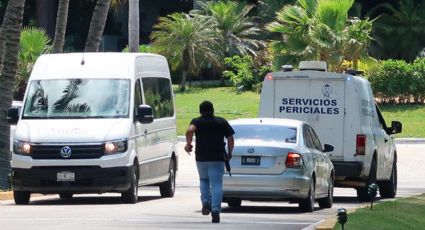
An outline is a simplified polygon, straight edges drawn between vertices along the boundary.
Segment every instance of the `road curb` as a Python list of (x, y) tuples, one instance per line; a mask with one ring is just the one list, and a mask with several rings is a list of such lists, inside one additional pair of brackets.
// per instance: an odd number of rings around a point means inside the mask
[[(318, 222), (320, 223), (315, 224), (314, 228), (317, 230), (332, 230), (337, 223), (337, 214), (335, 211), (335, 215), (332, 217), (327, 218), (322, 221)], [(354, 208), (351, 208), (347, 209), (347, 214), (350, 214), (356, 211), (357, 209), (369, 207), (369, 205), (367, 204), (363, 204), (358, 207)]]
[(9, 191), (5, 192), (0, 192), (0, 201), (10, 200), (13, 199), (13, 192)]

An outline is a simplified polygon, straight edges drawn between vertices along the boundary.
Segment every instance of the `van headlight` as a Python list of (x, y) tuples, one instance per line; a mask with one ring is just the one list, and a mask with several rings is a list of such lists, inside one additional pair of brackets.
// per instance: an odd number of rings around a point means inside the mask
[(27, 156), (31, 154), (31, 144), (27, 142), (15, 141), (14, 144), (14, 153), (20, 155), (25, 155)]
[(127, 140), (122, 140), (118, 141), (112, 141), (106, 142), (104, 146), (105, 152), (105, 154), (109, 154), (122, 153), (127, 151)]

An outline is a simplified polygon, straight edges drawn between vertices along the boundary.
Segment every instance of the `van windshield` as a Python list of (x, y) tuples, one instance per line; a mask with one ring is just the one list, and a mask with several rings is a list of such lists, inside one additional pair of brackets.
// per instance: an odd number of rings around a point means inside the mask
[(232, 125), (233, 130), (234, 129), (235, 133), (234, 137), (236, 142), (238, 141), (257, 140), (272, 142), (292, 143), (296, 143), (297, 139), (297, 131), (296, 127), (283, 126), (273, 125)]
[(120, 118), (129, 117), (130, 79), (77, 79), (32, 80), (28, 85), (29, 89), (26, 97), (22, 119), (70, 119), (93, 118)]

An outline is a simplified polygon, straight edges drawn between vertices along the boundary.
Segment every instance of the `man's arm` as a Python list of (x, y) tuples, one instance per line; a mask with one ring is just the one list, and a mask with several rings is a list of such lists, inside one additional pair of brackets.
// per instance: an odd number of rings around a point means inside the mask
[(193, 135), (196, 131), (196, 126), (192, 124), (190, 124), (186, 132), (186, 144), (184, 148), (186, 152), (190, 155), (190, 151), (191, 152), (193, 147), (191, 143), (192, 143)]
[(230, 136), (226, 138), (227, 140), (227, 154), (228, 154), (227, 158), (230, 159), (232, 158), (232, 154), (234, 146), (234, 139), (232, 134), (231, 136)]

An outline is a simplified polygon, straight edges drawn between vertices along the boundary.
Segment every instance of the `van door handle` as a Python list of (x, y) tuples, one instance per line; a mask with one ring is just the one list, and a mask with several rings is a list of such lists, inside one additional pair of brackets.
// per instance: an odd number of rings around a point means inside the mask
[(145, 129), (144, 132), (145, 137), (146, 137), (148, 133), (147, 129)]
[(384, 138), (384, 142), (387, 143), (388, 142), (388, 138)]

